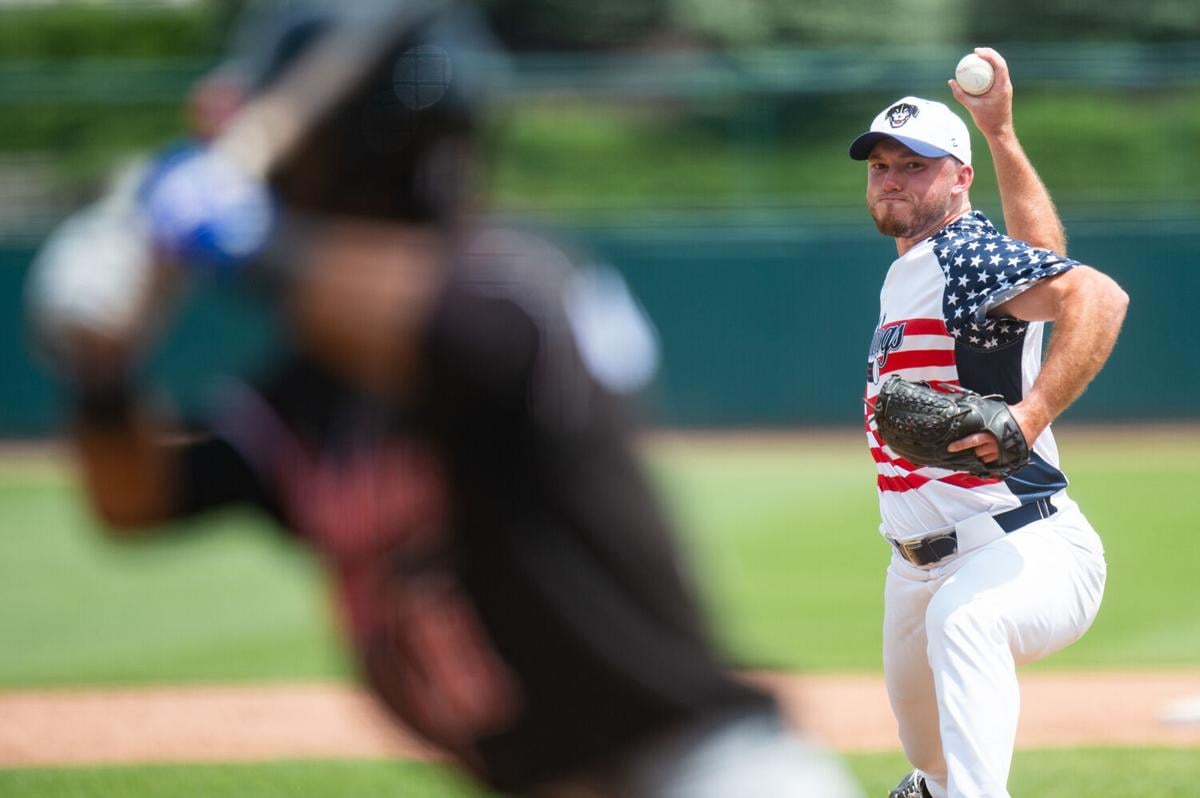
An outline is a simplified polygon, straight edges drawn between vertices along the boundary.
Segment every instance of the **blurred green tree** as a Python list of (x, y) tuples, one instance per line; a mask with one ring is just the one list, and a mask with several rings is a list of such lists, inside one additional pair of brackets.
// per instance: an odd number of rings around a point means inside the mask
[(922, 45), (962, 40), (963, 32), (963, 4), (954, 0), (894, 0), (886, 5), (874, 0), (810, 0), (801, 4), (790, 0), (671, 0), (671, 17), (675, 25), (711, 42), (734, 45), (760, 45), (784, 42), (823, 45), (874, 43)]
[(1194, 0), (1006, 0), (1003, 14), (996, 13), (996, 0), (969, 0), (963, 5), (968, 39), (976, 41), (1181, 41), (1200, 38), (1200, 4)]
[(669, 0), (608, 0), (602, 3), (591, 0), (479, 0), (493, 30), (509, 48), (518, 51), (546, 51), (606, 49), (635, 46), (645, 41), (657, 39), (669, 17)]

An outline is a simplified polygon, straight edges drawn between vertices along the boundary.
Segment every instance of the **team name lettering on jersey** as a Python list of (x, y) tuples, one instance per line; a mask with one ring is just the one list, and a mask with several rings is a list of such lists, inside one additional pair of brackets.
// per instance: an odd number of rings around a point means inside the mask
[(872, 340), (868, 356), (867, 379), (872, 383), (878, 383), (881, 372), (886, 364), (890, 353), (900, 348), (904, 340), (905, 322), (900, 322), (890, 325), (886, 325), (886, 314), (882, 314)]

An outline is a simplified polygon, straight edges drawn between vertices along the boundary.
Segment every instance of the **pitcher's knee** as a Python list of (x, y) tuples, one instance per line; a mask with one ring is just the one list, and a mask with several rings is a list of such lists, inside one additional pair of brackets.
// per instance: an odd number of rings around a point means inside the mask
[(988, 603), (976, 601), (960, 602), (949, 600), (938, 601), (939, 595), (928, 606), (925, 619), (928, 642), (931, 650), (952, 646), (962, 648), (1004, 644), (1007, 638), (1006, 625), (1003, 615)]

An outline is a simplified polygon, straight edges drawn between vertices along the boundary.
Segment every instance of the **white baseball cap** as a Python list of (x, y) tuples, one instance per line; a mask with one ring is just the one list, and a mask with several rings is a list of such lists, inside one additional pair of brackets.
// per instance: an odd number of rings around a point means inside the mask
[(971, 163), (970, 135), (965, 123), (943, 103), (907, 96), (891, 104), (875, 117), (869, 131), (857, 137), (849, 147), (850, 157), (855, 160), (867, 160), (874, 145), (881, 139), (892, 138), (919, 155), (926, 157), (953, 156), (966, 165)]

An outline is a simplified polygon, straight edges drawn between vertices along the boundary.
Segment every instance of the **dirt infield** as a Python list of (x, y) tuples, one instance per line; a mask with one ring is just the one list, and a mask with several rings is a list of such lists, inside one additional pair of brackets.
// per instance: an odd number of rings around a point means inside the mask
[[(392, 727), (373, 702), (360, 691), (342, 684), (318, 683), (0, 692), (0, 766), (46, 766), (106, 763), (203, 762), (317, 758), (432, 757), (431, 751)], [(1022, 679), (1023, 710), (1017, 745), (1023, 748), (1098, 746), (1200, 747), (1200, 671), (1161, 673), (1027, 674)], [(841, 751), (885, 751), (899, 748), (881, 680), (871, 676), (795, 676), (756, 674), (748, 677), (766, 685), (782, 697), (790, 717), (817, 739)]]

